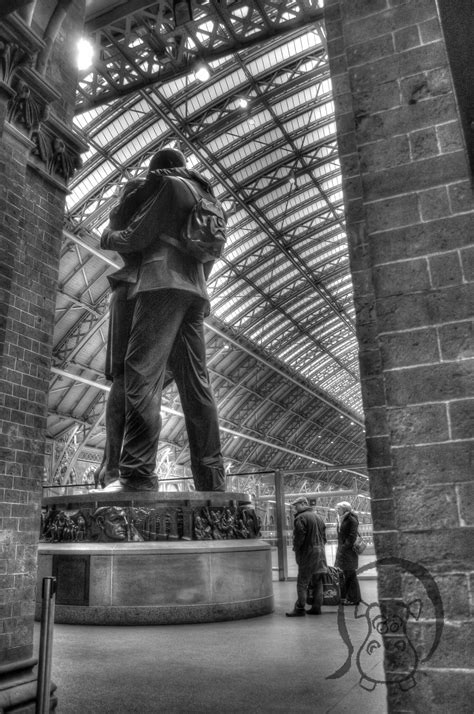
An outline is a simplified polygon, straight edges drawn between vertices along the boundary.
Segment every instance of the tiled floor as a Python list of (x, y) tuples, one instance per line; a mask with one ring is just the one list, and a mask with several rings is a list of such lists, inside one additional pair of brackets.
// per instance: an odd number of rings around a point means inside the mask
[[(289, 714), (303, 712), (340, 714), (356, 712), (363, 714), (386, 714), (385, 687), (379, 680), (380, 653), (363, 672), (358, 655), (367, 635), (366, 617), (355, 618), (353, 608), (343, 608), (343, 621), (338, 616), (337, 608), (325, 608), (321, 617), (286, 618), (285, 613), (295, 601), (295, 582), (274, 582), (275, 610), (272, 614), (257, 618), (211, 624), (128, 627), (112, 627), (56, 625), (54, 629), (52, 679), (57, 686), (58, 714), (120, 714), (131, 713), (150, 714), (155, 712), (204, 714), (224, 712), (234, 714), (285, 712)], [(361, 581), (362, 596), (367, 604), (377, 600), (375, 579), (365, 579)], [(36, 643), (40, 624), (36, 624)], [(360, 684), (374, 687), (372, 692)]]

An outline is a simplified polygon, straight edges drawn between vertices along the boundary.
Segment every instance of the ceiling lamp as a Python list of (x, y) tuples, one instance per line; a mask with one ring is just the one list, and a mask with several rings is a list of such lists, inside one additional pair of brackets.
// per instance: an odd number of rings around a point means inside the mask
[(79, 70), (84, 70), (88, 68), (92, 65), (93, 57), (93, 47), (89, 40), (85, 38), (80, 38), (77, 44), (77, 66)]
[(210, 79), (211, 74), (209, 69), (207, 65), (203, 64), (198, 64), (194, 69), (194, 77), (199, 81), (204, 82)]
[(245, 97), (241, 97), (240, 99), (239, 97), (239, 107), (243, 109), (247, 108), (249, 103), (247, 99)]

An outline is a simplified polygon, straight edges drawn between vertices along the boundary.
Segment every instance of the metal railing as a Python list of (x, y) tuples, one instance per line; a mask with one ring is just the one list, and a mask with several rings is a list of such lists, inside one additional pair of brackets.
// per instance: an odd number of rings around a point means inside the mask
[(47, 714), (50, 710), (51, 688), (51, 676), (53, 633), (55, 607), (56, 585), (56, 578), (52, 577), (44, 577), (42, 585), (42, 608), (38, 663), (38, 679), (36, 705), (36, 714)]

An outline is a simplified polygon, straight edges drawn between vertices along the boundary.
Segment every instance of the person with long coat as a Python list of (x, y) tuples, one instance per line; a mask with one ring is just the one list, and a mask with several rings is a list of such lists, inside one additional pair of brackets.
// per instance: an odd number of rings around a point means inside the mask
[(336, 554), (335, 565), (343, 571), (344, 580), (341, 591), (341, 597), (343, 604), (350, 605), (359, 605), (361, 598), (360, 587), (357, 577), (357, 573), (359, 556), (353, 549), (358, 533), (359, 521), (349, 502), (341, 502), (335, 505), (338, 519), (338, 545)]
[[(285, 615), (289, 617), (303, 616), (307, 613), (316, 615), (320, 615), (323, 596), (323, 589), (322, 576), (327, 570), (325, 550), (326, 538), (326, 527), (324, 521), (311, 508), (306, 497), (299, 497), (291, 504), (296, 511), (294, 520), (293, 537), (293, 548), (298, 569), (297, 584), (297, 600), (293, 610)], [(311, 581), (314, 589), (313, 603), (310, 610), (306, 610), (307, 592)]]

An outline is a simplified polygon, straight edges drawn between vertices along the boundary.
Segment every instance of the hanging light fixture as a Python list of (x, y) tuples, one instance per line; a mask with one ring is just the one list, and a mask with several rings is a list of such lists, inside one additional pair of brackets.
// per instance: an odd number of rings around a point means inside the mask
[(202, 82), (209, 80), (211, 73), (209, 68), (205, 63), (201, 63), (196, 65), (193, 71), (195, 79)]
[(79, 70), (84, 70), (89, 68), (92, 64), (94, 52), (93, 47), (90, 41), (83, 37), (78, 40), (77, 45), (77, 66)]

